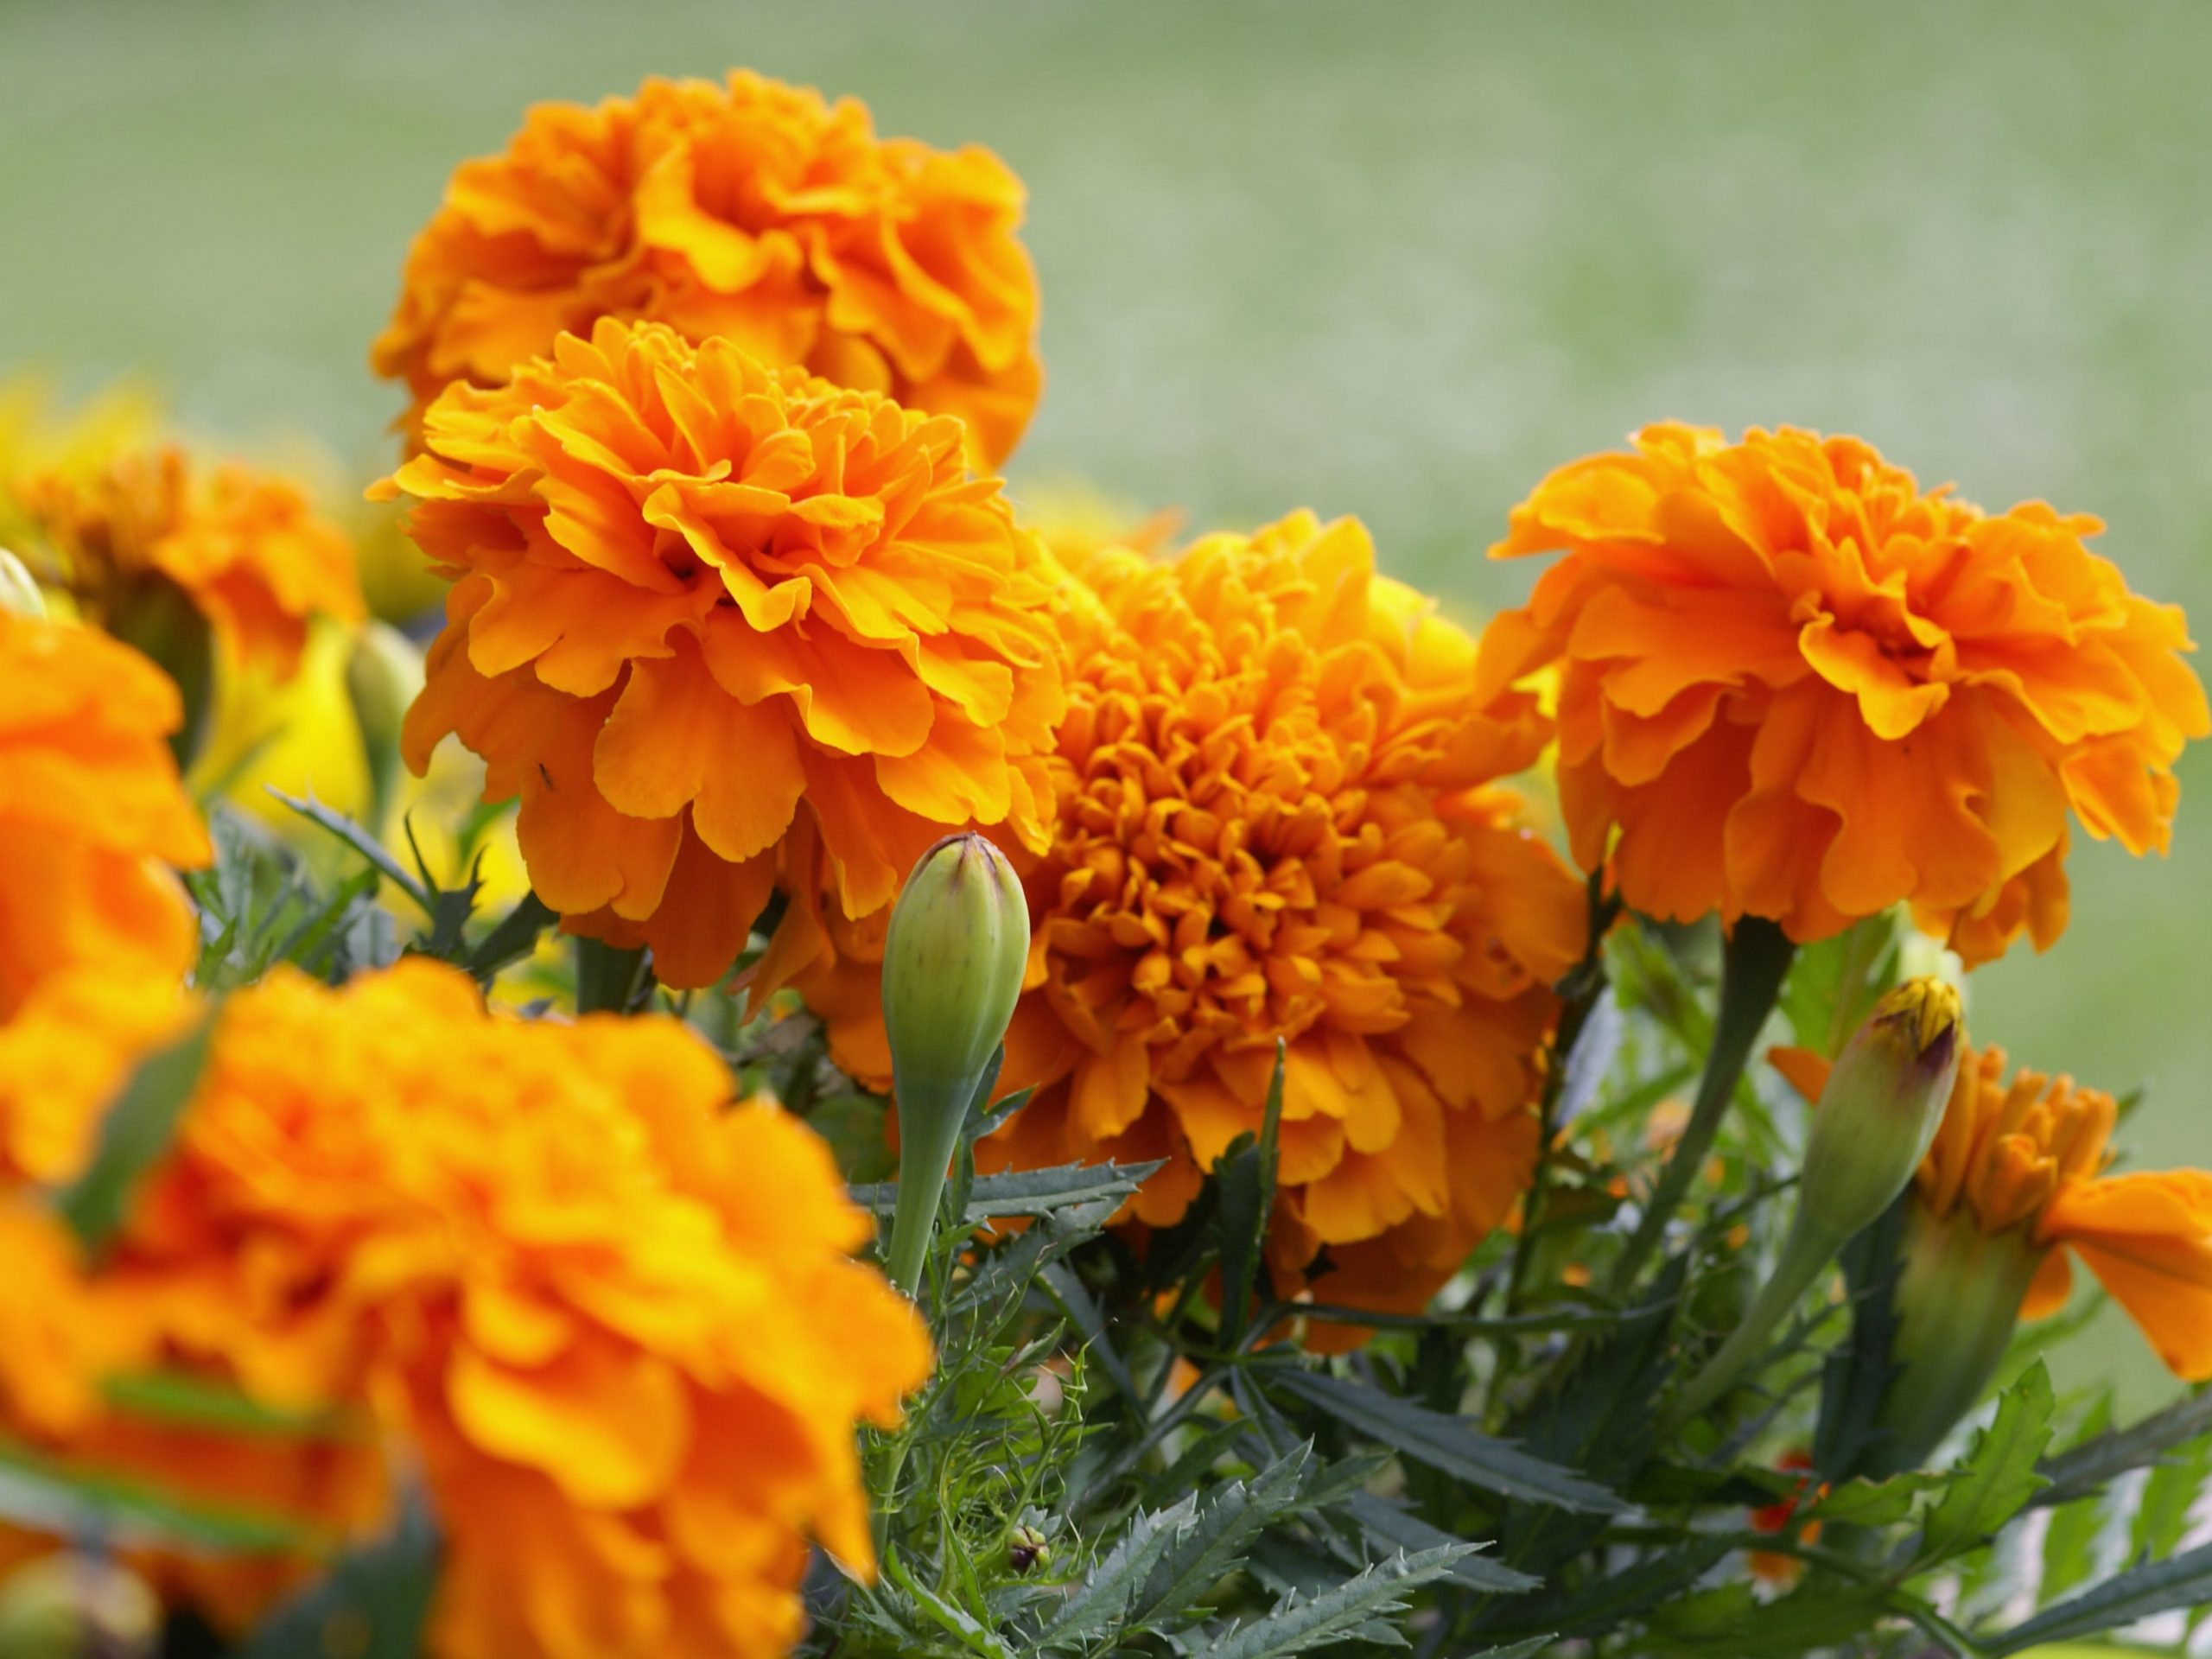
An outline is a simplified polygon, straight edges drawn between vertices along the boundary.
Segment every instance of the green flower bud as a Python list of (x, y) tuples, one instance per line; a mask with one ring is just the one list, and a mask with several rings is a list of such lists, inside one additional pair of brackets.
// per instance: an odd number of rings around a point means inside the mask
[(1809, 1230), (1842, 1243), (1880, 1217), (1911, 1179), (1942, 1122), (1963, 1052), (1961, 1007), (1957, 991), (1942, 979), (1930, 976), (1908, 981), (1886, 995), (1844, 1049), (1831, 1071), (1813, 1116), (1801, 1185), (1800, 1212)]
[(892, 1281), (910, 1295), (918, 1284), (940, 1192), (963, 1125), (998, 1051), (1020, 991), (1030, 944), (1027, 908), (1021, 886), (1002, 854), (981, 835), (965, 833), (941, 840), (918, 861), (893, 910), (883, 960), (882, 1006), (893, 1070), (893, 1088), (901, 1145), (899, 1185), (889, 1258)]
[(0, 1585), (0, 1655), (9, 1659), (149, 1659), (156, 1652), (160, 1621), (159, 1603), (142, 1580), (111, 1560), (86, 1554), (67, 1554), (44, 1557), (16, 1572)]
[(1676, 1427), (1715, 1402), (1764, 1350), (1769, 1335), (1852, 1237), (1879, 1218), (1910, 1181), (1941, 1124), (1964, 1049), (1959, 996), (1947, 982), (1930, 976), (1910, 980), (1885, 995), (1837, 1058), (1815, 1112), (1795, 1214), (1776, 1267), (1731, 1338), (1694, 1379), (1668, 1419)]
[(35, 620), (42, 619), (46, 614), (45, 601), (36, 582), (22, 560), (4, 547), (0, 547), (0, 609)]
[(1008, 1564), (1015, 1573), (1026, 1573), (1036, 1569), (1051, 1566), (1052, 1554), (1048, 1541), (1042, 1531), (1033, 1526), (1020, 1525), (1013, 1529), (1008, 1541)]

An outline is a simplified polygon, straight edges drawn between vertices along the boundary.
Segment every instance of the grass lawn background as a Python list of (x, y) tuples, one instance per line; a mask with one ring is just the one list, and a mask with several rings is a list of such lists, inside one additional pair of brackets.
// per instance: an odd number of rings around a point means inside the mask
[[(646, 73), (715, 74), (735, 62), (865, 98), (885, 131), (992, 145), (1027, 180), (1044, 291), (1047, 401), (1013, 470), (1017, 489), (1079, 478), (1142, 503), (1180, 504), (1197, 526), (1253, 523), (1302, 504), (1366, 518), (1389, 567), (1471, 615), (1521, 598), (1536, 569), (1483, 560), (1510, 507), (1547, 468), (1660, 416), (1850, 430), (1993, 508), (2035, 495), (2110, 521), (2101, 546), (2144, 592), (2183, 603), (2212, 627), (2212, 8), (2183, 0), (1778, 6), (1739, 0), (1523, 5), (1160, 0), (659, 5), (0, 1), (0, 371), (43, 365), (75, 390), (128, 372), (151, 376), (195, 428), (252, 445), (315, 438), (365, 474), (385, 464), (397, 395), (365, 368), (406, 246), (456, 160), (499, 147), (531, 99), (627, 92)], [(1974, 979), (1973, 1027), (2031, 1065), (2152, 1095), (2130, 1136), (2140, 1163), (2211, 1162), (2212, 759), (2190, 755), (2175, 856), (2141, 862), (2076, 837), (2074, 926), (2051, 957), (2021, 950)], [(2125, 1321), (2111, 1315), (2063, 1357), (2065, 1375), (2118, 1375), (2138, 1408), (2172, 1387)]]

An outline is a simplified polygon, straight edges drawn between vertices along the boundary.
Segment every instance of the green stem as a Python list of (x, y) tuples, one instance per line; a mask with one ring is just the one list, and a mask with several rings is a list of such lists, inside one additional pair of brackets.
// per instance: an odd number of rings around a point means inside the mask
[(575, 998), (578, 1014), (605, 1012), (622, 1013), (627, 1010), (637, 992), (645, 969), (645, 949), (623, 950), (594, 939), (579, 937), (576, 941), (575, 964)]
[(1720, 1003), (1712, 1043), (1688, 1122), (1654, 1189), (1641, 1221), (1613, 1269), (1609, 1286), (1615, 1297), (1624, 1294), (1633, 1286), (1707, 1159), (1759, 1032), (1774, 1007), (1796, 949), (1776, 923), (1748, 915), (1739, 919), (1725, 946)]
[(899, 1177), (892, 1229), (887, 1253), (887, 1270), (893, 1286), (911, 1300), (916, 1299), (950, 1162), (957, 1147), (968, 1102), (969, 1087), (950, 1091), (940, 1101), (923, 1098), (925, 1092), (900, 1088), (893, 1079), (900, 1133)]
[(1662, 1433), (1672, 1433), (1707, 1410), (1732, 1386), (1749, 1365), (1764, 1352), (1770, 1332), (1789, 1313), (1845, 1242), (1808, 1224), (1808, 1211), (1801, 1206), (1775, 1268), (1723, 1347), (1708, 1361), (1663, 1419)]
[(1605, 895), (1601, 876), (1593, 875), (1588, 882), (1586, 944), (1583, 957), (1559, 984), (1562, 1002), (1553, 1039), (1553, 1058), (1540, 1103), (1540, 1128), (1535, 1161), (1507, 1278), (1505, 1310), (1510, 1316), (1522, 1309), (1547, 1195), (1555, 1135), (1554, 1113), (1564, 1083), (1567, 1065), (1598, 1001), (1611, 989), (1604, 965), (1604, 939), (1618, 912), (1619, 901)]

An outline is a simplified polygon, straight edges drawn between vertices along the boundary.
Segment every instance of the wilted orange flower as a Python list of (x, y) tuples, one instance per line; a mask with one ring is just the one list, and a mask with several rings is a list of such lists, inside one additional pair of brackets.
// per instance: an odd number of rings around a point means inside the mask
[(878, 139), (864, 106), (738, 71), (727, 82), (646, 80), (634, 98), (536, 105), (505, 153), (463, 164), (409, 257), (400, 302), (372, 358), (379, 374), (406, 380), (414, 399), (410, 428), (450, 380), (497, 385), (525, 360), (548, 353), (560, 332), (585, 335), (601, 316), (663, 321), (695, 341), (724, 336), (771, 365), (800, 365), (841, 385), (888, 393), (902, 404), (963, 417), (982, 465), (995, 466), (1011, 451), (1034, 409), (1042, 379), (1033, 346), (1038, 302), (1034, 270), (1016, 234), (1025, 206), (1021, 184), (990, 151), (971, 146), (949, 155), (912, 139)]
[(2166, 847), (2178, 787), (2170, 768), (2186, 740), (2212, 730), (2202, 688), (2178, 653), (2190, 648), (2181, 612), (2131, 594), (2115, 568), (2084, 547), (2100, 523), (2031, 502), (1995, 517), (1916, 482), (1858, 440), (1756, 430), (1732, 445), (1712, 430), (1667, 423), (1639, 433), (1633, 453), (1593, 455), (1554, 472), (1520, 508), (1493, 557), (1564, 550), (1523, 609), (1497, 617), (1483, 639), (1482, 678), (1486, 691), (1560, 663), (1559, 779), (1576, 858), (1591, 869), (1612, 853), (1621, 891), (1634, 907), (1662, 918), (1766, 916), (1805, 942), (1902, 901), (1971, 963), (1998, 957), (2023, 930), (2046, 947), (2066, 925), (2068, 814), (2136, 853)]
[(757, 363), (725, 340), (692, 348), (664, 327), (601, 321), (589, 342), (569, 337), (494, 391), (454, 385), (429, 411), (420, 454), (388, 486), (416, 497), (410, 531), (456, 582), (407, 728), (407, 759), (418, 772), (448, 730), (488, 762), (487, 800), (520, 793), (518, 834), (534, 888), (573, 931), (626, 945), (650, 943), (664, 983), (709, 985), (729, 968), (779, 876), (794, 899), (760, 976), (774, 983), (823, 948), (818, 899), (827, 890), (850, 917), (886, 906), (916, 857), (948, 827), (976, 821), (1040, 842), (1051, 807), (1043, 753), (1063, 707), (1042, 550), (1014, 524), (997, 483), (965, 472), (957, 422)]
[[(2171, 1370), (2192, 1382), (2212, 1377), (2212, 1173), (2191, 1169), (2106, 1175), (2118, 1109), (2110, 1094), (2023, 1068), (2006, 1082), (2005, 1051), (1993, 1046), (1969, 1052), (1961, 1066), (1942, 1124), (1915, 1177), (1918, 1199), (1935, 1221), (1964, 1217), (1986, 1236), (2015, 1233), (2042, 1258), (2018, 1316), (2041, 1318), (2063, 1306), (2071, 1286), (2068, 1252), (2078, 1256), (2129, 1313)], [(1788, 1049), (1775, 1053), (1775, 1063), (1808, 1099), (1818, 1099), (1827, 1062), (1803, 1050)]]
[[(1365, 529), (1299, 513), (1252, 536), (1210, 535), (1165, 565), (1123, 547), (1060, 547), (1086, 587), (1070, 607), (1070, 710), (1055, 759), (1058, 823), (1048, 853), (1021, 861), (1033, 923), (1029, 983), (1009, 1032), (1002, 1087), (1036, 1085), (1034, 1100), (978, 1153), (986, 1167), (1030, 1167), (1076, 1160), (1171, 1160), (1132, 1201), (1137, 1222), (1173, 1223), (1233, 1139), (1261, 1127), (1278, 1038), (1288, 1041), (1272, 1259), (1281, 1283), (1299, 1285), (1325, 1245), (1334, 1268), (1313, 1287), (1323, 1300), (1414, 1310), (1513, 1208), (1531, 1168), (1554, 982), (1579, 957), (1585, 923), (1580, 884), (1516, 822), (1517, 799), (1493, 782), (1534, 759), (1546, 730), (1529, 697), (1476, 701), (1472, 642), (1411, 589), (1377, 575)], [(875, 1081), (888, 1075), (872, 977), (855, 964), (806, 989), (843, 1065)]]
[[(417, 958), (332, 991), (289, 973), (226, 1004), (175, 1147), (160, 1165), (101, 1269), (81, 1284), (103, 1330), (130, 1333), (137, 1352), (280, 1410), (334, 1407), (374, 1424), (391, 1450), (385, 1477), (420, 1470), (446, 1545), (430, 1649), (443, 1659), (781, 1654), (803, 1621), (796, 1592), (811, 1533), (856, 1571), (872, 1559), (855, 1437), (857, 1422), (896, 1421), (900, 1396), (920, 1382), (929, 1349), (912, 1308), (850, 1255), (871, 1230), (848, 1200), (826, 1147), (795, 1120), (765, 1103), (730, 1108), (730, 1076), (704, 1043), (672, 1020), (535, 1024), (486, 1015), (474, 984), (456, 971)], [(138, 1033), (101, 1032), (86, 1001), (0, 1030), (0, 1141), (20, 1167), (62, 1168), (89, 1148), (99, 1109)], [(18, 1422), (104, 1467), (159, 1475), (205, 1495), (233, 1488), (228, 1463), (179, 1455), (176, 1444), (107, 1408), (89, 1421), (22, 1421), (25, 1367), (0, 1359), (0, 1379)], [(330, 1466), (331, 1484), (294, 1491), (288, 1508), (335, 1529), (359, 1529), (359, 1463)]]
[(142, 655), (90, 629), (17, 615), (0, 606), (0, 1021), (10, 1017), (38, 983), (73, 964), (96, 963), (181, 978), (197, 955), (197, 925), (172, 867), (204, 864), (211, 851), (204, 828), (183, 791), (165, 737), (182, 719), (175, 685)]
[(203, 463), (173, 444), (123, 451), (93, 469), (58, 468), (26, 481), (20, 503), (55, 569), (52, 574), (89, 619), (111, 630), (127, 631), (133, 611), (149, 601), (149, 588), (172, 583), (207, 620), (214, 635), (239, 661), (265, 665), (283, 677), (295, 671), (312, 614), (352, 622), (363, 614), (351, 544), (342, 530), (315, 511), (305, 493), (292, 482), (238, 462)]

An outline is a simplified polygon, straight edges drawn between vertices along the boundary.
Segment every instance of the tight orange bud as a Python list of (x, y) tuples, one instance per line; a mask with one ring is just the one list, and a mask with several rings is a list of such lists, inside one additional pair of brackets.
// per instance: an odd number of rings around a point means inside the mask
[(899, 1185), (889, 1258), (892, 1281), (911, 1295), (918, 1285), (940, 1192), (963, 1122), (1003, 1038), (1021, 988), (1030, 945), (1027, 903), (1020, 881), (999, 849), (981, 835), (964, 833), (943, 839), (918, 861), (893, 910), (883, 960), (882, 999), (901, 1145)]

